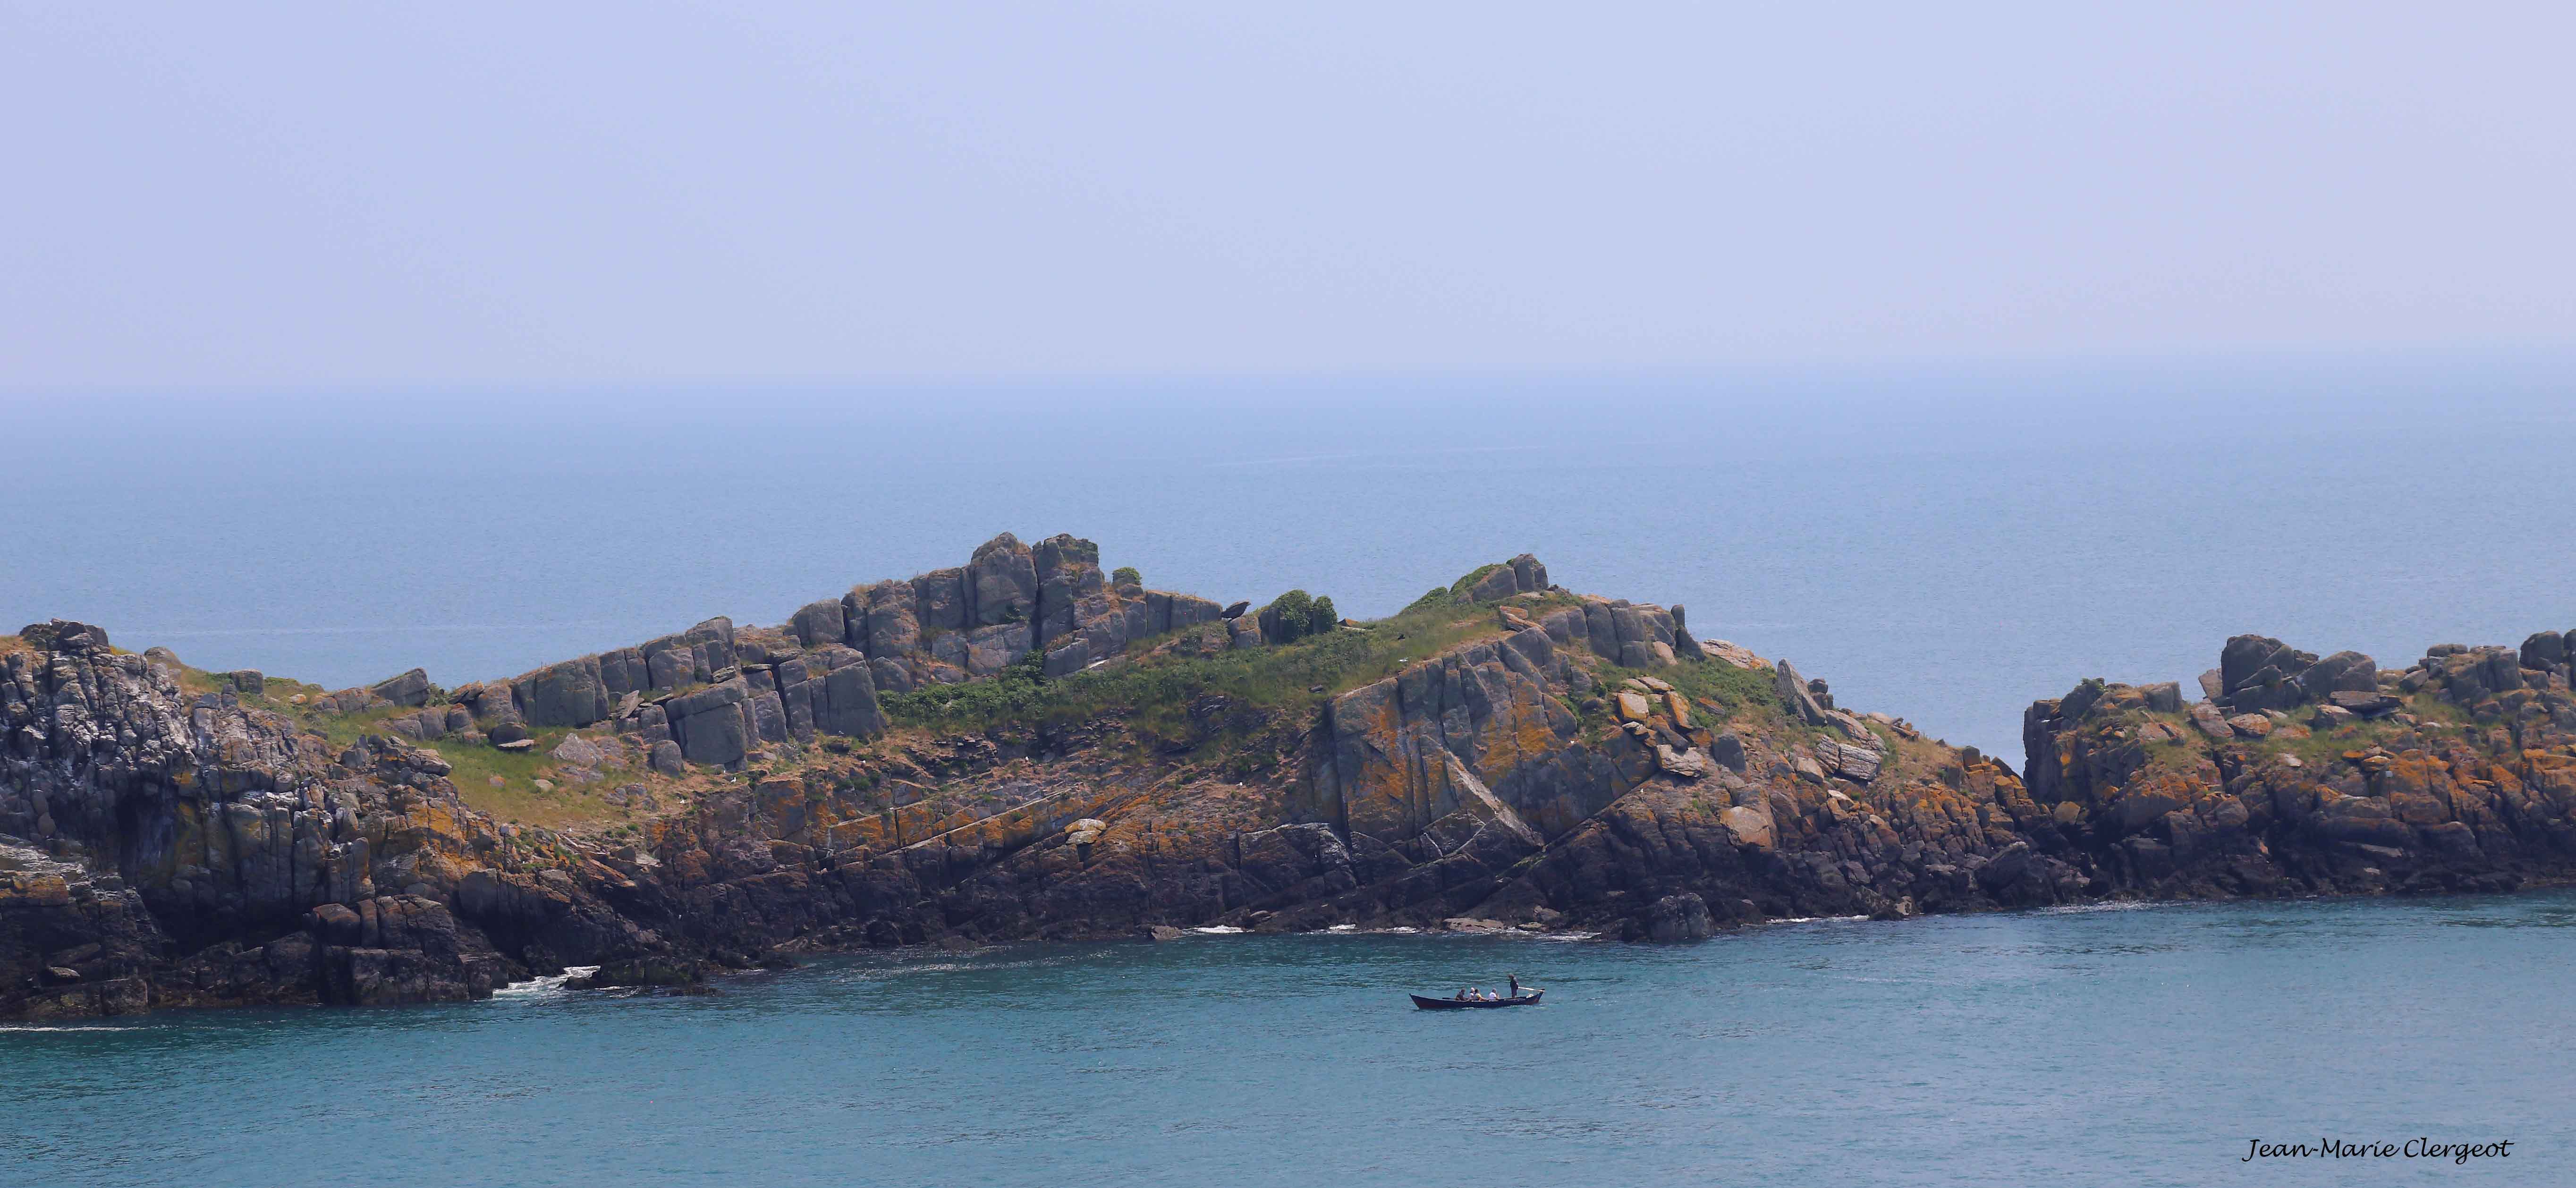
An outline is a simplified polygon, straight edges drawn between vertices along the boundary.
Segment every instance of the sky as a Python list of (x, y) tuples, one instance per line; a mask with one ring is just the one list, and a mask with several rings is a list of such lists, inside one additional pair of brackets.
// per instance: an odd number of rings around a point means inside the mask
[(2561, 5), (2190, 4), (2080, 5), (982, 4), (102, 5), (1, 0), (0, 392), (1301, 375), (1646, 372), (1915, 360), (2360, 350), (2562, 350), (2575, 343), (2576, 9)]

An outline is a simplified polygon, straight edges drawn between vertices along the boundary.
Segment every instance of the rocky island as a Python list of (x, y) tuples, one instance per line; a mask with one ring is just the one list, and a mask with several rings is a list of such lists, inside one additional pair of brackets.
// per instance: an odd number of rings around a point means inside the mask
[(166, 650), (122, 651), (100, 627), (55, 619), (0, 638), (0, 1019), (116, 1015), (163, 1007), (463, 1000), (570, 966), (598, 966), (601, 984), (676, 985), (817, 950), (1043, 938), (1141, 937), (1219, 923), (1258, 932), (1364, 925), (1582, 931), (1631, 940), (1685, 941), (1782, 917), (1975, 911), (2085, 901), (2506, 889), (2576, 874), (2576, 698), (2570, 695), (2571, 634), (2542, 630), (2516, 646), (2440, 645), (2398, 670), (2351, 651), (2320, 657), (2264, 636), (2231, 638), (2197, 689), (2088, 680), (2027, 710), (2022, 767), (1924, 736), (1897, 715), (1849, 710), (1788, 662), (1691, 634), (1685, 609), (1573, 593), (1531, 555), (1479, 568), (1383, 620), (1354, 622), (1302, 590), (1256, 606), (1152, 589), (1071, 535), (1026, 544), (1005, 533), (953, 568), (859, 586), (758, 629), (715, 618), (670, 635), (502, 679), (442, 690), (420, 670), (337, 691), (247, 671), (201, 672)]

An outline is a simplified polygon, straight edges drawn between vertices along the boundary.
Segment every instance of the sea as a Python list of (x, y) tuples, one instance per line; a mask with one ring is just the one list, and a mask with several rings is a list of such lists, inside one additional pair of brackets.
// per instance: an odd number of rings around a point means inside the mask
[(2022, 709), (2090, 678), (2193, 683), (2232, 633), (2267, 633), (2322, 655), (2350, 647), (2399, 667), (2436, 642), (2507, 643), (2576, 622), (2576, 357), (2392, 357), (2017, 365), (1882, 374), (1544, 379), (1339, 380), (548, 391), (0, 395), (0, 633), (54, 616), (101, 624), (121, 647), (167, 646), (201, 669), (253, 668), (338, 689), (420, 667), (448, 687), (665, 635), (716, 614), (765, 625), (855, 584), (958, 564), (993, 534), (1086, 536), (1152, 586), (1259, 604), (1292, 587), (1331, 597), (1345, 616), (1383, 616), (1481, 564), (1532, 552), (1571, 590), (1686, 607), (1689, 627), (1826, 678), (1840, 706), (1896, 714), (1943, 738), (2019, 761)]
[[(1688, 607), (1688, 625), (1828, 679), (1841, 706), (1886, 712), (2017, 762), (2022, 708), (2089, 678), (2192, 681), (2240, 631), (2401, 665), (2433, 643), (2503, 643), (2576, 623), (2576, 374), (2563, 358), (2386, 358), (2091, 361), (1838, 374), (252, 393), (22, 393), (0, 398), (0, 632), (57, 615), (102, 624), (122, 647), (166, 646), (203, 669), (254, 668), (338, 688), (420, 666), (449, 686), (653, 637), (716, 614), (764, 624), (856, 583), (956, 564), (993, 533), (1086, 535), (1153, 586), (1257, 602), (1296, 587), (1379, 616), (1481, 564), (1532, 551), (1571, 589)], [(1363, 933), (835, 956), (689, 998), (618, 998), (529, 983), (484, 1003), (395, 1009), (204, 1012), (0, 1030), (0, 1184), (1067, 1185), (2576, 1183), (2569, 892), (2510, 897), (2121, 907), (1915, 921), (1796, 921), (1688, 947)], [(1548, 988), (1540, 1007), (1417, 1013), (1404, 998), (1511, 976)], [(2248, 1156), (2251, 1145), (2404, 1144), (2513, 1143), (2505, 1157)]]
[[(2126, 1186), (2576, 1183), (2576, 1117), (2567, 1107), (2576, 1019), (2565, 976), (2576, 950), (2576, 892), (2499, 897), (2117, 906), (1885, 922), (1815, 919), (1684, 946), (1440, 934), (1192, 935), (1174, 942), (1016, 945), (954, 953), (843, 956), (723, 982), (716, 996), (620, 998), (530, 983), (481, 1003), (397, 1008), (215, 1011), (0, 1029), (0, 1183), (34, 1186), (653, 1185), (2119, 1185)], [(1545, 991), (1539, 1006), (1470, 1012), (1418, 1012), (1406, 998), (1514, 976)], [(2408, 1143), (2489, 1147), (2469, 1162), (2407, 1154)], [(2247, 1158), (2257, 1144), (2371, 1151)]]

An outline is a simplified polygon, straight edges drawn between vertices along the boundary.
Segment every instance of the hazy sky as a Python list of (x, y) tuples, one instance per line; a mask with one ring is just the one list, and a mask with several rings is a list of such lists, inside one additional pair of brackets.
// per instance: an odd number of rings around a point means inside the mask
[(2576, 340), (2576, 9), (2566, 5), (2091, 5), (773, 4), (107, 5), (1, 1), (0, 387), (229, 386), (1667, 369), (1853, 360), (2286, 349), (2565, 347)]

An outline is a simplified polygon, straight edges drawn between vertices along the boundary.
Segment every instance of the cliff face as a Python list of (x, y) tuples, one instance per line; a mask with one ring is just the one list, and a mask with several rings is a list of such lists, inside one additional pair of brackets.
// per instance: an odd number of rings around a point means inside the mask
[(1685, 939), (1772, 917), (1987, 909), (2112, 896), (2174, 897), (2494, 887), (2566, 875), (2576, 854), (2576, 720), (2565, 637), (2545, 632), (2518, 649), (2439, 648), (2406, 671), (2239, 636), (2189, 705), (2177, 687), (2086, 683), (2026, 716), (2027, 781), (1991, 758), (1924, 738), (1899, 719), (1838, 708), (1823, 681), (1688, 631), (1685, 610), (1574, 595), (1528, 556), (1481, 570), (1387, 621), (1304, 634), (1273, 614), (1108, 580), (1089, 541), (999, 537), (959, 568), (859, 587), (762, 630), (719, 619), (640, 645), (446, 693), (418, 673), (338, 693), (115, 651), (98, 628), (56, 621), (0, 644), (0, 1016), (115, 1014), (167, 1005), (408, 1002), (479, 997), (509, 980), (591, 964), (631, 979), (821, 947), (1129, 935), (1161, 926), (1579, 928), (1635, 939)]
[(2564, 634), (2542, 631), (2519, 648), (2439, 646), (2402, 671), (2380, 671), (2372, 658), (2348, 651), (2320, 659), (2264, 636), (2239, 636), (2227, 642), (2221, 666), (2200, 678), (2207, 699), (2184, 705), (2178, 687), (2085, 683), (2063, 698), (2035, 703), (2025, 717), (2031, 794), (2052, 811), (2035, 842), (2086, 863), (2111, 885), (2161, 897), (2510, 888), (2529, 878), (2564, 878), (2576, 848), (2576, 715)]
[(489, 819), (464, 809), (438, 757), (383, 739), (337, 753), (277, 715), (244, 710), (232, 695), (184, 696), (169, 670), (138, 656), (115, 654), (98, 628), (57, 622), (22, 632), (27, 647), (0, 658), (0, 728), (9, 740), (1, 813), (0, 901), (0, 1010), (29, 1015), (115, 1013), (145, 1005), (221, 1005), (288, 1001), (412, 1001), (485, 995), (509, 973), (507, 963), (436, 896), (470, 867), (509, 858), (514, 848)]

